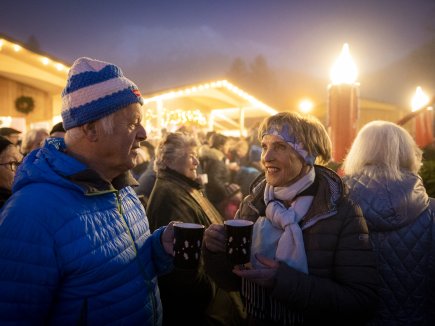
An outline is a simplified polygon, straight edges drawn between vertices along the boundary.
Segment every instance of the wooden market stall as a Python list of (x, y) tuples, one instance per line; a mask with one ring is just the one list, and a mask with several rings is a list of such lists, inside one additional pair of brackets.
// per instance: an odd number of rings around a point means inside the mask
[(278, 111), (255, 98), (226, 80), (220, 80), (212, 82), (181, 87), (143, 95), (145, 102), (144, 106), (146, 114), (146, 127), (151, 136), (159, 137), (162, 128), (172, 131), (184, 125), (193, 125), (210, 131), (214, 130), (225, 134), (237, 136), (246, 136), (247, 130), (267, 116), (277, 113)]
[(61, 93), (66, 83), (69, 66), (50, 56), (32, 51), (28, 49), (22, 44), (6, 36), (0, 34), (0, 126), (10, 126), (15, 128), (24, 132), (28, 129), (40, 127), (49, 128), (60, 119), (61, 101)]

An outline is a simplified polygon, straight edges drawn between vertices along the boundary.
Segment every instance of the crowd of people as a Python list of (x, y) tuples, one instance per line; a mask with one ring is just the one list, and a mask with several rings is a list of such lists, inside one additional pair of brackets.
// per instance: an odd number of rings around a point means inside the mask
[[(291, 112), (282, 112), (264, 119), (247, 138), (229, 137), (216, 132), (201, 134), (185, 127), (173, 132), (165, 132), (157, 142), (148, 139), (142, 122), (143, 99), (137, 86), (114, 64), (84, 57), (76, 60), (70, 70), (62, 98), (62, 121), (49, 130), (31, 130), (24, 135), (12, 128), (0, 128), (0, 308), (0, 325), (203, 325), (208, 326), (317, 325), (325, 323), (336, 325), (434, 325), (435, 319), (435, 200), (429, 196), (418, 173), (422, 164), (422, 154), (409, 132), (396, 124), (384, 121), (371, 121), (360, 130), (343, 164), (340, 175), (326, 166), (331, 160), (331, 143), (325, 127), (314, 117)], [(202, 224), (205, 228), (200, 264), (197, 270), (183, 270), (173, 266), (174, 222)], [(230, 218), (254, 221), (250, 263), (234, 266), (226, 258), (226, 234), (224, 222)]]

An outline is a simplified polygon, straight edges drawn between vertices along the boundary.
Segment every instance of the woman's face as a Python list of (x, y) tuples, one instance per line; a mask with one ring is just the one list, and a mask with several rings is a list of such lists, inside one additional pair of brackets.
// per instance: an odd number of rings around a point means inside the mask
[(261, 142), (262, 149), (261, 158), (261, 162), (264, 168), (267, 183), (275, 187), (279, 187), (291, 185), (293, 183), (298, 180), (302, 170), (306, 165), (301, 156), (288, 144), (280, 137), (275, 135), (265, 135)]
[(197, 147), (187, 147), (184, 155), (171, 162), (166, 162), (166, 165), (173, 170), (174, 170), (190, 179), (195, 180), (197, 179), (197, 170), (199, 163), (197, 152)]

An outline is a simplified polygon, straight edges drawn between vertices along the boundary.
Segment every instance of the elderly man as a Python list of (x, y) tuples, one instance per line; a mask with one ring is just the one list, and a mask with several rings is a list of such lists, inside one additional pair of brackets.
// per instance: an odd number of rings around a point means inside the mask
[(63, 95), (62, 119), (66, 133), (65, 138), (48, 138), (41, 149), (31, 152), (17, 171), (12, 196), (0, 213), (0, 277), (1, 281), (0, 302), (0, 324), (106, 325), (161, 325), (162, 313), (156, 277), (170, 271), (172, 267), (172, 250), (173, 232), (172, 225), (158, 229), (151, 234), (144, 210), (131, 186), (136, 183), (128, 171), (135, 166), (139, 143), (147, 137), (141, 122), (141, 107), (143, 100), (136, 85), (124, 76), (116, 65), (81, 57), (72, 66)]

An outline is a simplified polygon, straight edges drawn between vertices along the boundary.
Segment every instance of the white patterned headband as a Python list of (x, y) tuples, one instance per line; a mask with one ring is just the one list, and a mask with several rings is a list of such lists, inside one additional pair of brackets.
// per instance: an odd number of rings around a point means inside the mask
[(289, 126), (285, 125), (280, 128), (280, 127), (276, 125), (272, 125), (269, 129), (262, 133), (261, 138), (262, 138), (266, 135), (272, 135), (277, 136), (281, 138), (293, 148), (304, 160), (308, 165), (314, 165), (315, 160), (317, 156), (309, 154), (307, 150), (305, 150), (303, 143), (298, 141), (293, 133), (289, 131)]

